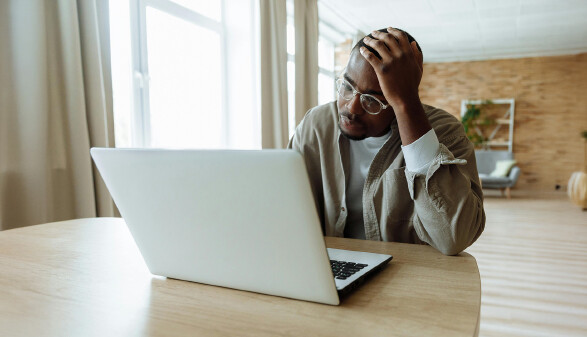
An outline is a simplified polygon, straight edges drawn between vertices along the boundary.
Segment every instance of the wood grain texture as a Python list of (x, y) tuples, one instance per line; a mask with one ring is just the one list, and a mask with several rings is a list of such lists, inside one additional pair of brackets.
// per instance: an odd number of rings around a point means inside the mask
[(476, 243), (466, 250), (477, 259), (482, 281), (482, 301), (480, 335), (486, 337), (537, 336), (587, 336), (587, 214), (571, 203), (564, 193), (548, 194), (527, 193), (523, 191), (513, 191), (513, 198), (509, 201), (496, 196), (497, 192), (486, 196), (485, 205), (487, 220), (485, 231)]
[(572, 172), (581, 170), (583, 166), (583, 148), (580, 132), (587, 128), (587, 54), (466, 62), (436, 63), (426, 63), (420, 89), (420, 95), (423, 102), (443, 109), (459, 117), (461, 99), (516, 98), (513, 153), (522, 171), (516, 189), (551, 191), (558, 185), (564, 190)]
[(394, 259), (387, 267), (342, 301), (341, 306), (331, 306), (152, 276), (148, 271), (122, 219), (102, 218), (66, 221), (0, 232), (0, 325), (4, 336), (159, 336), (182, 335), (225, 336), (472, 336), (477, 332), (480, 303), (480, 279), (475, 259), (467, 253), (454, 257), (445, 256), (428, 246), (334, 238), (325, 239), (329, 247), (363, 250), (394, 255)]

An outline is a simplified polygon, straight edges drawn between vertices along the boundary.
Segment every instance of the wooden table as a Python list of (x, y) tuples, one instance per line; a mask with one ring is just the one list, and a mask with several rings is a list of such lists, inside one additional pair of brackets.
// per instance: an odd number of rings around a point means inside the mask
[(444, 256), (431, 247), (426, 246), (335, 238), (325, 238), (328, 247), (392, 254), (394, 258), (387, 267), (342, 301), (341, 306), (331, 306), (164, 278), (150, 274), (123, 220), (116, 218), (93, 218), (52, 223), (0, 232), (0, 335), (7, 336), (237, 336), (473, 336), (478, 334), (480, 303), (480, 278), (475, 258), (465, 253), (455, 257)]

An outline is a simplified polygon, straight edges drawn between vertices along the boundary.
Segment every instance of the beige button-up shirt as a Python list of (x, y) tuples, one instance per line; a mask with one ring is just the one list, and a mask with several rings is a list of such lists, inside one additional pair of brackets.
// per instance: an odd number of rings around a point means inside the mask
[[(461, 124), (456, 118), (444, 111), (424, 104), (424, 109), (440, 143), (440, 150), (425, 175), (406, 170), (397, 123), (391, 123), (392, 134), (374, 158), (367, 175), (363, 192), (363, 211), (366, 239), (412, 243), (429, 244), (448, 256), (457, 254), (472, 244), (482, 233), (485, 223), (482, 192), (478, 176), (473, 145), (468, 139)], [(288, 146), (303, 154), (317, 209), (325, 235), (343, 237), (347, 217), (346, 198), (345, 194), (349, 165), (349, 142), (340, 132), (338, 126), (338, 115), (336, 101), (311, 109), (297, 128)]]

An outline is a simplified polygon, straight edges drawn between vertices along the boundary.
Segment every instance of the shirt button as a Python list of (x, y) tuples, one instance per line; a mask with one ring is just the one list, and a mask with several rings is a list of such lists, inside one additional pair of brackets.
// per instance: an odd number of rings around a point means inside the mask
[(345, 212), (345, 207), (343, 207), (341, 208), (342, 212)]

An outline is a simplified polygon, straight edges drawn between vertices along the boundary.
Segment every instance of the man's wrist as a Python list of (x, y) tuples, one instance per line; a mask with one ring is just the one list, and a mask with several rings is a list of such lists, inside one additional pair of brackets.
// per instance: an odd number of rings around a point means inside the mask
[(394, 106), (394, 110), (398, 125), (401, 140), (403, 145), (407, 145), (410, 144), (421, 137), (431, 129), (431, 127), (419, 97), (416, 96), (414, 99), (403, 99)]
[(398, 99), (395, 102), (389, 102), (397, 116), (398, 114), (411, 115), (420, 111), (423, 112), (422, 104), (418, 94), (410, 97), (405, 97)]

